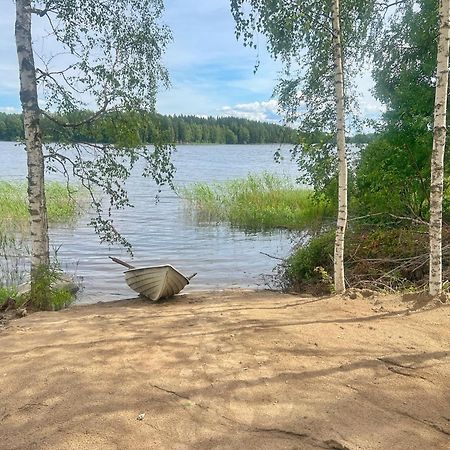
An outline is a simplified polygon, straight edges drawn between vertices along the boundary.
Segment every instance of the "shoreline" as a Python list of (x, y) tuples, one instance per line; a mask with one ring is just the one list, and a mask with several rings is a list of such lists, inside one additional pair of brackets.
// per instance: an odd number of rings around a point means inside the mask
[(397, 448), (447, 448), (450, 429), (448, 386), (450, 382), (450, 304), (420, 305), (418, 297), (394, 295), (308, 297), (264, 291), (227, 290), (220, 292), (186, 293), (173, 300), (156, 303), (135, 299), (76, 306), (57, 312), (38, 312), (12, 322), (0, 332), (0, 365), (2, 369), (2, 388), (0, 392), (0, 427), (3, 448), (70, 449), (174, 449), (248, 448), (273, 449), (359, 448), (364, 449)]

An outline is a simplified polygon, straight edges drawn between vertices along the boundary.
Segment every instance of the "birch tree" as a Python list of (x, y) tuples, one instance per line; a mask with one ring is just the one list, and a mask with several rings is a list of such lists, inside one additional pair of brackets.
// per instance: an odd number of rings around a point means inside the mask
[[(155, 97), (158, 87), (168, 85), (168, 75), (160, 61), (165, 48), (171, 38), (169, 29), (160, 23), (163, 6), (162, 0), (16, 0), (15, 36), (19, 64), (20, 92), (24, 123), (28, 170), (28, 196), (30, 216), (32, 297), (40, 272), (49, 268), (49, 245), (44, 175), (45, 169), (62, 172), (68, 179), (75, 176), (88, 190), (96, 213), (91, 221), (102, 241), (117, 242), (130, 246), (115, 227), (111, 215), (112, 209), (131, 205), (123, 184), (139, 160), (144, 160), (142, 175), (153, 177), (158, 184), (171, 183), (174, 168), (170, 162), (171, 147), (157, 137), (153, 148), (146, 147), (140, 132), (146, 125), (143, 112), (154, 111)], [(76, 130), (81, 127), (84, 133), (97, 138), (96, 121), (109, 122), (109, 137), (114, 145), (92, 144), (90, 140), (68, 146), (63, 143), (76, 141)], [(58, 144), (46, 143), (44, 153), (40, 120), (43, 115), (59, 128)], [(37, 54), (33, 45), (32, 25), (36, 23), (45, 30), (40, 47), (50, 48), (50, 54)]]
[(345, 114), (344, 81), (341, 38), (340, 15), (340, 4), (339, 0), (333, 0), (332, 5), (332, 33), (334, 60), (335, 82), (336, 114), (336, 135), (338, 159), (338, 210), (337, 225), (334, 252), (334, 283), (336, 292), (341, 293), (345, 291), (344, 254), (345, 232), (347, 226), (348, 208), (348, 177), (347, 156), (345, 140)]
[(338, 213), (334, 254), (334, 286), (337, 293), (345, 292), (344, 257), (345, 232), (347, 225), (347, 192), (347, 156), (345, 140), (346, 113), (350, 108), (350, 81), (356, 67), (360, 64), (367, 39), (376, 28), (377, 14), (376, 1), (370, 0), (333, 0), (321, 2), (311, 0), (302, 1), (284, 0), (272, 1), (266, 0), (231, 0), (231, 7), (236, 23), (237, 36), (243, 38), (245, 45), (255, 46), (257, 33), (263, 33), (267, 39), (269, 52), (276, 58), (281, 58), (284, 66), (284, 74), (275, 90), (283, 114), (287, 122), (299, 124), (304, 136), (313, 136), (325, 130), (329, 137), (318, 142), (305, 140), (294, 151), (294, 155), (303, 169), (310, 169), (304, 180), (319, 188), (329, 184), (338, 171)]
[(31, 275), (33, 280), (40, 266), (49, 267), (49, 248), (48, 227), (44, 183), (44, 160), (42, 148), (42, 139), (40, 127), (40, 112), (38, 103), (36, 73), (31, 34), (31, 16), (32, 12), (30, 0), (16, 0), (16, 16), (15, 31), (17, 51), (19, 65), (20, 87), (20, 97), (22, 108), (27, 156), (28, 178), (28, 197), (30, 217), (30, 231), (32, 252), (31, 257)]
[(437, 66), (435, 100), (434, 117), (433, 147), (431, 158), (430, 212), (430, 222), (429, 226), (430, 240), (429, 291), (430, 295), (435, 296), (441, 294), (442, 290), (442, 210), (444, 175), (444, 156), (446, 140), (447, 122), (447, 109), (450, 29), (450, 0), (440, 0), (439, 11), (439, 33), (437, 59)]

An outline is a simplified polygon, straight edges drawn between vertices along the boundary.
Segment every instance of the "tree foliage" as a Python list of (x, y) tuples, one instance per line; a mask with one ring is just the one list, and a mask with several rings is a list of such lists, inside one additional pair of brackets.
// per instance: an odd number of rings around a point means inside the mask
[[(377, 134), (375, 140), (362, 150), (356, 178), (356, 192), (359, 213), (372, 214), (387, 212), (429, 220), (430, 162), (432, 144), (432, 135), (438, 25), (438, 2), (430, 2), (426, 0), (419, 0), (415, 2), (407, 1), (402, 3), (396, 13), (391, 18), (387, 27), (377, 45), (374, 54), (373, 77), (375, 82), (374, 95), (385, 105), (386, 110), (377, 126)], [(444, 204), (444, 217), (449, 218), (448, 197)]]
[[(312, 0), (299, 2), (287, 0), (231, 0), (231, 7), (236, 23), (236, 35), (243, 39), (245, 45), (257, 46), (259, 33), (267, 38), (267, 47), (272, 56), (281, 60), (283, 64), (283, 71), (273, 93), (279, 99), (280, 111), (287, 122), (295, 125), (300, 131), (298, 144), (292, 149), (292, 157), (302, 169), (301, 181), (314, 187), (315, 192), (321, 196), (325, 194), (332, 203), (336, 204), (337, 181), (336, 127), (336, 110), (334, 88), (334, 69), (331, 21), (331, 1), (319, 2)], [(356, 123), (358, 111), (356, 96), (357, 90), (353, 84), (354, 76), (369, 58), (371, 48), (380, 29), (385, 6), (383, 2), (372, 0), (342, 0), (341, 5), (341, 26), (344, 66), (346, 114), (351, 122)]]
[[(386, 21), (384, 30), (374, 42), (373, 51), (373, 76), (375, 83), (374, 95), (385, 105), (386, 110), (379, 122), (375, 124), (376, 132), (371, 142), (362, 149), (356, 165), (353, 188), (352, 214), (356, 220), (352, 224), (348, 239), (347, 277), (363, 287), (368, 282), (373, 286), (385, 288), (400, 288), (413, 285), (424, 289), (428, 282), (428, 263), (430, 259), (428, 225), (430, 218), (430, 161), (433, 144), (433, 115), (437, 72), (436, 68), (439, 16), (438, 12), (439, 2), (403, 0), (395, 3), (397, 8)], [(448, 226), (444, 225), (442, 253), (445, 279), (449, 277)], [(447, 177), (445, 181), (443, 213), (444, 221), (450, 220), (450, 196)], [(303, 261), (307, 250), (299, 250), (296, 257)], [(321, 264), (330, 263), (323, 256), (321, 261), (314, 261)], [(296, 269), (300, 280), (303, 271)], [(331, 184), (324, 182), (323, 186), (329, 188)]]
[(334, 284), (337, 293), (345, 292), (345, 282), (343, 258), (348, 211), (348, 169), (345, 130), (351, 107), (350, 82), (353, 73), (361, 63), (369, 34), (376, 28), (378, 13), (375, 0), (331, 0), (324, 2), (309, 0), (299, 2), (284, 0), (231, 0), (231, 7), (236, 23), (237, 35), (243, 37), (244, 45), (255, 45), (255, 34), (262, 33), (266, 36), (268, 50), (276, 58), (281, 58), (284, 68), (284, 74), (275, 90), (282, 111), (287, 121), (293, 123), (299, 122), (302, 131), (328, 133), (330, 137), (318, 143), (302, 142), (294, 148), (293, 154), (302, 169), (306, 169), (303, 181), (313, 185), (317, 193), (324, 193), (323, 186), (328, 186), (337, 174), (337, 199), (337, 218), (334, 257)]
[[(331, 1), (319, 2), (312, 0), (299, 2), (287, 0), (231, 0), (231, 7), (236, 23), (236, 35), (243, 39), (245, 45), (256, 46), (259, 34), (263, 34), (267, 40), (267, 47), (272, 56), (281, 60), (283, 64), (283, 71), (274, 92), (278, 99), (283, 116), (287, 122), (295, 124), (308, 138), (302, 141), (294, 150), (294, 156), (302, 166), (309, 166), (305, 173), (305, 181), (319, 189), (336, 175), (336, 146), (334, 134), (336, 119), (334, 89), (334, 66), (332, 45), (331, 12)], [(355, 74), (360, 69), (367, 54), (368, 47), (379, 29), (381, 8), (375, 0), (343, 0), (341, 4), (342, 32), (346, 103), (347, 113), (357, 112), (352, 81)], [(316, 139), (310, 140), (309, 135), (322, 133), (323, 139), (318, 143)], [(317, 169), (317, 177), (313, 174)]]
[(171, 38), (170, 30), (159, 22), (164, 7), (162, 0), (79, 0), (75, 1), (59, 0), (36, 0), (32, 5), (37, 15), (46, 19), (52, 32), (45, 40), (52, 38), (70, 55), (42, 55), (42, 67), (37, 68), (38, 81), (43, 84), (46, 106), (52, 111), (59, 113), (75, 112), (91, 104), (98, 105), (100, 112), (107, 109), (120, 110), (153, 110), (155, 103), (155, 96), (159, 85), (168, 86), (168, 73), (161, 63), (161, 57)]
[[(50, 126), (44, 128), (44, 138), (47, 142), (45, 155), (47, 170), (63, 172), (68, 177), (75, 177), (88, 189), (97, 214), (91, 222), (102, 240), (121, 243), (131, 248), (115, 227), (111, 215), (111, 209), (130, 205), (124, 183), (138, 161), (143, 160), (142, 176), (153, 178), (159, 184), (170, 183), (175, 169), (169, 160), (174, 147), (166, 142), (162, 133), (153, 135), (153, 147), (149, 147), (139, 130), (145, 123), (146, 114), (154, 111), (157, 90), (169, 84), (168, 75), (160, 60), (171, 37), (170, 31), (161, 21), (163, 0), (35, 0), (30, 3), (34, 22), (43, 21), (42, 27), (47, 27), (48, 34), (41, 36), (43, 46), (35, 45), (36, 77), (40, 94), (40, 112)], [(50, 54), (37, 52), (38, 48), (58, 49)], [(105, 128), (109, 139), (100, 143), (100, 138)], [(79, 133), (90, 138), (80, 142), (75, 139)], [(93, 113), (85, 113), (92, 108)], [(50, 138), (58, 143), (50, 143)]]

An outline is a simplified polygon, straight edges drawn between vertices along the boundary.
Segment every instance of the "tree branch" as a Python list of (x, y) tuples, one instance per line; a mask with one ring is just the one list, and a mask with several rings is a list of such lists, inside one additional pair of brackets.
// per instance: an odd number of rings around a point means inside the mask
[(42, 115), (61, 127), (70, 128), (75, 128), (91, 123), (97, 119), (102, 115), (108, 111), (109, 112), (113, 110), (108, 110), (109, 101), (107, 100), (101, 109), (86, 119), (78, 122), (64, 122), (58, 119), (45, 111), (41, 109), (40, 111)]
[(50, 12), (55, 12), (48, 8), (43, 9), (35, 8), (30, 8), (30, 12), (39, 16), (42, 17), (46, 15)]

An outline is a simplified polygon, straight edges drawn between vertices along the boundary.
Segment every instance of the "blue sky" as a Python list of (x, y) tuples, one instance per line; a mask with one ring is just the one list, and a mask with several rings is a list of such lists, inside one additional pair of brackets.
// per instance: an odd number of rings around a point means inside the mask
[[(278, 120), (276, 113), (276, 102), (272, 97), (272, 91), (280, 65), (270, 58), (262, 45), (258, 51), (243, 47), (242, 43), (237, 41), (234, 34), (234, 22), (230, 12), (229, 0), (165, 0), (166, 10), (163, 18), (172, 30), (174, 38), (164, 57), (165, 64), (169, 71), (172, 85), (171, 90), (158, 93), (157, 110), (165, 114), (230, 115), (259, 120)], [(2, 12), (0, 19), (0, 111), (19, 111), (17, 60), (14, 44), (14, 0), (1, 0)], [(365, 116), (373, 116), (379, 114), (380, 106), (372, 97), (369, 92), (371, 85), (370, 78), (366, 73), (359, 82), (362, 94), (361, 109)], [(252, 73), (258, 57), (261, 62), (257, 74)]]

